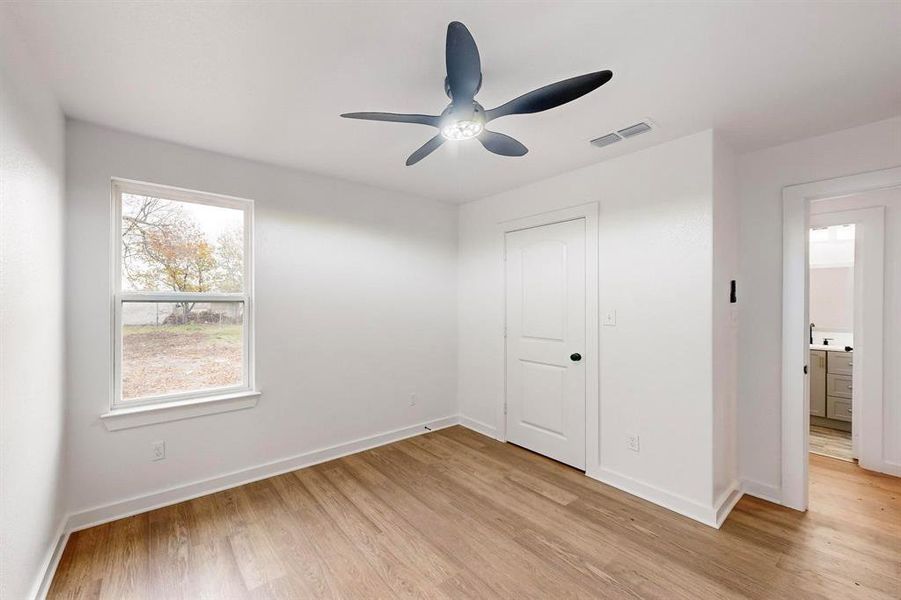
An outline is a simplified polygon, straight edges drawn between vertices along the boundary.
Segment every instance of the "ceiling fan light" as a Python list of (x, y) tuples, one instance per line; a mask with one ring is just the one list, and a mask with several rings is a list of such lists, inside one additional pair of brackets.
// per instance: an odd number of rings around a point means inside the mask
[(448, 140), (456, 141), (474, 138), (480, 134), (483, 130), (483, 125), (480, 121), (472, 120), (459, 120), (448, 123), (441, 128), (441, 135)]

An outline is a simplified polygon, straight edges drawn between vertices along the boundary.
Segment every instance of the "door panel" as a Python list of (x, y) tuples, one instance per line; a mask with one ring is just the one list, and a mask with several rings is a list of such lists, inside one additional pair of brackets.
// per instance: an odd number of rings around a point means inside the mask
[(566, 311), (565, 299), (566, 275), (566, 246), (558, 240), (538, 243), (521, 249), (522, 293), (522, 336), (562, 341), (565, 335), (564, 331)]
[(578, 468), (585, 467), (585, 361), (597, 357), (585, 356), (578, 363), (569, 357), (575, 353), (585, 355), (586, 259), (585, 219), (579, 219), (507, 233), (506, 238), (506, 308), (507, 328), (506, 349), (507, 437), (509, 441)]
[(524, 360), (521, 360), (522, 404), (521, 424), (560, 436), (564, 436), (565, 412), (565, 389), (564, 385), (565, 369), (558, 366)]

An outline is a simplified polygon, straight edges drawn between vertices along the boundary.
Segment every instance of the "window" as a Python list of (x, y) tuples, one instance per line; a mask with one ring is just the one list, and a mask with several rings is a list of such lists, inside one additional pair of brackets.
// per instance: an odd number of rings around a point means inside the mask
[(113, 180), (115, 257), (114, 268), (114, 409), (231, 394), (253, 389), (252, 336), (252, 201), (136, 182)]

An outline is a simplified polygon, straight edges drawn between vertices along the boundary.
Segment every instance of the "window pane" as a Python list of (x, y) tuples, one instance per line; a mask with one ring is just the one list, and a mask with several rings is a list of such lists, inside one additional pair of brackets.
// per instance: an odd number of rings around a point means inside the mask
[(122, 313), (122, 400), (243, 385), (243, 332), (244, 302), (178, 303), (156, 302), (124, 302)]
[(237, 293), (243, 291), (244, 237), (244, 212), (238, 209), (132, 194), (122, 193), (122, 290), (127, 291), (167, 291)]

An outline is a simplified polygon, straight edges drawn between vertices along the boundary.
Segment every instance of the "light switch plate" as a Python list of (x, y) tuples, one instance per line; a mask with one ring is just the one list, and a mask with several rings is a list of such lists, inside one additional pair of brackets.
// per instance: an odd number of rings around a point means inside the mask
[(609, 310), (604, 313), (602, 321), (603, 326), (607, 326), (616, 327), (616, 310)]

